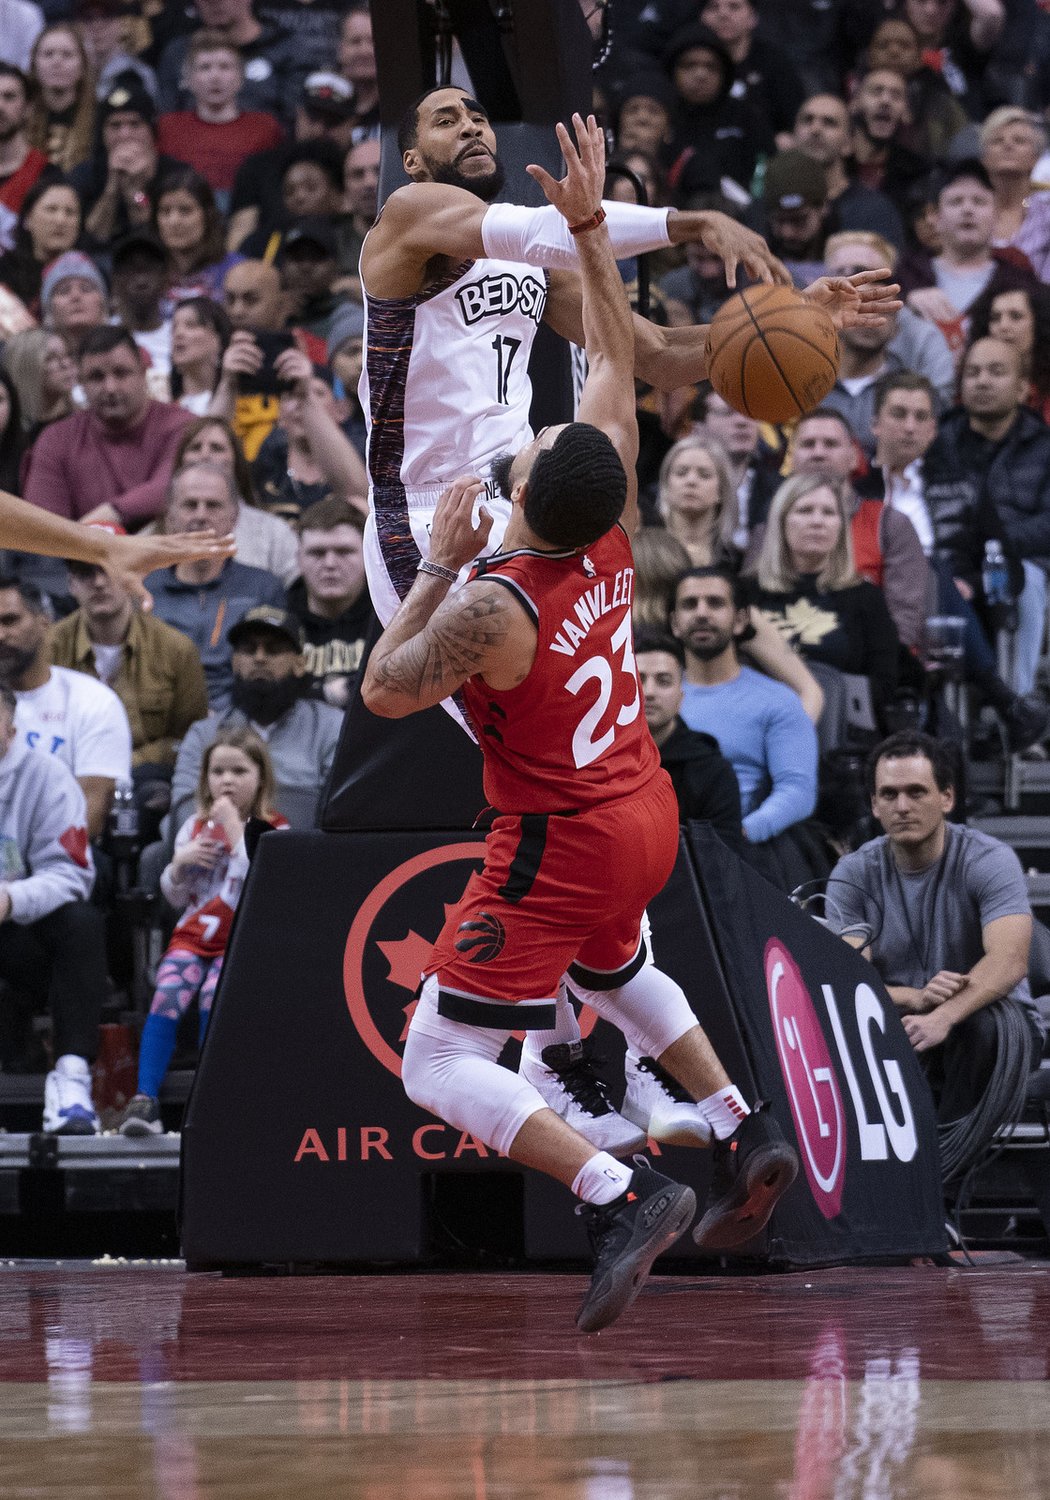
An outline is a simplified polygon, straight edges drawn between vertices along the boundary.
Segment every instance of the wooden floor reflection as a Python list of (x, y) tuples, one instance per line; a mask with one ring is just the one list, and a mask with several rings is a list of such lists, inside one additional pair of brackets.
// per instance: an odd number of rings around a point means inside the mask
[(792, 1500), (1009, 1500), (1050, 1495), (1050, 1269), (1027, 1266), (1001, 1270), (849, 1270), (785, 1276), (660, 1278), (618, 1328), (586, 1340), (573, 1332), (571, 1315), (584, 1285), (580, 1277), (411, 1276), (225, 1280), (157, 1270), (7, 1270), (0, 1272), (0, 1494), (7, 1500), (344, 1500)]

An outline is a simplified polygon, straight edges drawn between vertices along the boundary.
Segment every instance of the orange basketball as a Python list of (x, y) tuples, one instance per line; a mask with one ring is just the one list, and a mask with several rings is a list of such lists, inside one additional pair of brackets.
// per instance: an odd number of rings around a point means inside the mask
[(708, 377), (715, 390), (735, 409), (762, 422), (779, 423), (790, 421), (817, 407), (833, 386), (838, 374), (839, 352), (836, 330), (828, 314), (792, 288), (782, 286), (758, 285), (734, 295), (717, 311), (708, 331)]

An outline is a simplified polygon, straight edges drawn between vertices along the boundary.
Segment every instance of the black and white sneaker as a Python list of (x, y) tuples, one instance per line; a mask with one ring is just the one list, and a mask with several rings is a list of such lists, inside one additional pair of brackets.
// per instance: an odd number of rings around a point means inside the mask
[(590, 1287), (575, 1320), (580, 1332), (595, 1332), (609, 1325), (629, 1307), (638, 1295), (655, 1259), (675, 1242), (692, 1220), (697, 1205), (693, 1190), (654, 1171), (645, 1158), (639, 1155), (627, 1190), (607, 1206), (578, 1205), (576, 1212), (583, 1216), (596, 1262)]
[(615, 1156), (625, 1156), (645, 1146), (646, 1134), (614, 1109), (604, 1085), (585, 1056), (582, 1041), (550, 1045), (542, 1050), (540, 1063), (523, 1047), (519, 1075), (535, 1087), (548, 1106), (597, 1148)]
[(621, 1114), (645, 1131), (647, 1137), (665, 1144), (705, 1147), (710, 1146), (712, 1133), (709, 1125), (696, 1103), (683, 1087), (652, 1057), (640, 1057), (628, 1049), (625, 1060), (626, 1090)]
[(162, 1133), (163, 1129), (159, 1102), (156, 1098), (143, 1094), (136, 1094), (126, 1105), (119, 1127), (119, 1133), (126, 1137), (137, 1137)]
[(726, 1250), (747, 1242), (760, 1232), (768, 1222), (776, 1203), (797, 1176), (799, 1163), (797, 1154), (784, 1137), (766, 1102), (759, 1101), (732, 1136), (714, 1145), (714, 1172), (708, 1208), (693, 1232), (694, 1242), (707, 1250)]

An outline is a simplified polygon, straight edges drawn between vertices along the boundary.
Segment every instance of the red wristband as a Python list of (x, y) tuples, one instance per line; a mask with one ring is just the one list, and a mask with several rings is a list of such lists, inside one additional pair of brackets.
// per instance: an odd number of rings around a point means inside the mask
[(569, 225), (569, 231), (573, 236), (588, 232), (600, 226), (606, 220), (606, 213), (603, 207), (599, 206), (595, 213), (589, 218), (575, 225)]

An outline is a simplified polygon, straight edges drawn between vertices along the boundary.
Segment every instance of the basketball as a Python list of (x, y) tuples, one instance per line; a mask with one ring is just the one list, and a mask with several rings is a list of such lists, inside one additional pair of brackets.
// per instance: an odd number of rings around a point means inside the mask
[(717, 312), (708, 331), (708, 377), (715, 390), (735, 409), (762, 422), (787, 423), (814, 409), (831, 390), (837, 377), (839, 362), (837, 333), (829, 315), (791, 287), (760, 285), (745, 289), (730, 298)]

